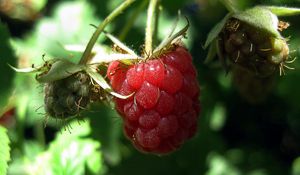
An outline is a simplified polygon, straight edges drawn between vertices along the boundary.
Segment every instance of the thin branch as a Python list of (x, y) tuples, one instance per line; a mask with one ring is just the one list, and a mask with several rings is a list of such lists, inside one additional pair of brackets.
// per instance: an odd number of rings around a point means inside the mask
[(233, 2), (231, 1), (233, 0), (220, 0), (220, 1), (226, 8), (229, 12), (231, 12), (235, 13), (239, 11), (235, 6)]
[(123, 10), (125, 10), (128, 6), (134, 2), (134, 0), (126, 0), (118, 7), (108, 16), (106, 17), (102, 23), (101, 23), (93, 34), (87, 45), (87, 46), (83, 54), (79, 63), (80, 64), (85, 64), (89, 62), (91, 52), (99, 36), (106, 26), (107, 25), (116, 17), (121, 14)]
[(152, 47), (153, 33), (155, 22), (155, 12), (158, 0), (150, 0), (150, 1), (147, 14), (146, 34), (145, 43), (145, 54), (151, 56), (152, 54)]

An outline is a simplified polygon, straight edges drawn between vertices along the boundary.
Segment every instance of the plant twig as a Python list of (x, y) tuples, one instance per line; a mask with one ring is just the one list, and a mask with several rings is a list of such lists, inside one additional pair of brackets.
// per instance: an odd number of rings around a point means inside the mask
[(160, 1), (161, 0), (158, 0), (158, 6), (157, 13), (155, 15), (155, 22), (154, 29), (153, 40), (153, 44), (156, 45), (158, 40), (158, 35), (159, 21), (159, 17), (162, 10), (162, 7), (159, 5)]
[(134, 0), (126, 0), (118, 7), (108, 16), (106, 17), (102, 23), (98, 26), (96, 30), (93, 34), (87, 45), (87, 46), (83, 54), (79, 63), (80, 64), (85, 64), (89, 61), (92, 49), (94, 46), (99, 36), (106, 26), (107, 25), (116, 17), (121, 14), (123, 10), (125, 10), (128, 6), (134, 2)]
[(145, 41), (145, 54), (149, 56), (153, 55), (152, 54), (152, 46), (153, 34), (154, 26), (152, 26), (156, 23), (154, 22), (155, 18), (155, 11), (158, 0), (150, 0), (148, 9), (147, 14), (146, 34)]
[(231, 1), (233, 0), (220, 0), (220, 1), (226, 8), (229, 12), (231, 12), (235, 13), (239, 11), (235, 6), (233, 2)]

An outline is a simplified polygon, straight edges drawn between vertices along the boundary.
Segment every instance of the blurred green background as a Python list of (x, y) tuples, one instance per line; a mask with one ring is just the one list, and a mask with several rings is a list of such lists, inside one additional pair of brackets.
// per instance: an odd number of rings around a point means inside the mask
[[(122, 122), (117, 113), (106, 104), (94, 104), (88, 111), (81, 114), (84, 120), (74, 120), (64, 127), (65, 123), (51, 119), (46, 120), (43, 107), (43, 87), (35, 81), (34, 74), (22, 74), (13, 72), (7, 65), (7, 63), (17, 67), (29, 67), (43, 63), (42, 55), (46, 54), (45, 59), (62, 58), (77, 62), (81, 53), (66, 51), (63, 45), (86, 45), (94, 30), (90, 24), (98, 25), (122, 0), (1, 0), (0, 5), (0, 81), (0, 124), (6, 128), (10, 141), (10, 159), (8, 166), (7, 174), (15, 175), (32, 174), (66, 175), (87, 174), (102, 174), (117, 175), (121, 174), (142, 175), (164, 174), (213, 175), (300, 175), (300, 82), (300, 61), (296, 60), (292, 66), (297, 69), (289, 72), (284, 76), (276, 75), (274, 86), (267, 98), (261, 103), (249, 103), (238, 91), (232, 82), (232, 75), (225, 73), (217, 60), (209, 64), (203, 64), (208, 50), (203, 49), (207, 34), (214, 25), (226, 15), (227, 11), (218, 0), (161, 0), (162, 9), (156, 34), (158, 42), (166, 35), (177, 16), (178, 9), (188, 18), (191, 24), (188, 34), (188, 38), (184, 40), (193, 57), (195, 65), (198, 71), (198, 77), (201, 88), (201, 95), (200, 99), (202, 108), (199, 124), (198, 135), (183, 145), (181, 149), (169, 155), (163, 156), (148, 155), (138, 152), (122, 134)], [(119, 37), (130, 47), (139, 52), (143, 43), (147, 4), (147, 0), (137, 0), (133, 5), (107, 27), (106, 30)], [(293, 52), (291, 57), (300, 57), (300, 16), (280, 18), (290, 23), (290, 27), (283, 32), (283, 36), (290, 37), (289, 46)], [(237, 5), (241, 8), (248, 8), (259, 4), (300, 7), (300, 0), (236, 0)], [(5, 164), (2, 160), (8, 158), (1, 151), (8, 148), (1, 130), (0, 132), (0, 173), (5, 174)], [(98, 46), (103, 47), (111, 47), (111, 43), (101, 35)], [(186, 23), (182, 19), (181, 26)], [(45, 120), (48, 127), (44, 128)]]

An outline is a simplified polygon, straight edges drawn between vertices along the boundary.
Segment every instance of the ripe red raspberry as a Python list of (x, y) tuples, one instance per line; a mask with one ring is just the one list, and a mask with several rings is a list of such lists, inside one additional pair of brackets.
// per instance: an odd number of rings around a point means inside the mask
[(117, 61), (110, 63), (107, 73), (113, 90), (123, 95), (128, 95), (134, 93), (129, 99), (115, 99), (116, 109), (120, 114), (124, 120), (124, 130), (125, 134), (140, 151), (158, 154), (164, 154), (169, 153), (177, 149), (185, 141), (195, 135), (197, 128), (197, 121), (200, 110), (198, 98), (199, 94), (199, 88), (196, 76), (196, 71), (192, 63), (192, 57), (183, 46), (176, 46), (172, 49), (156, 58), (151, 58), (133, 65), (127, 66)]

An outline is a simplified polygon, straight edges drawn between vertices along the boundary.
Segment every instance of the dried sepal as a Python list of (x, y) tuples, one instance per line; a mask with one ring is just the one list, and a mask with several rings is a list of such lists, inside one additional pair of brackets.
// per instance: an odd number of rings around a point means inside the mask
[(121, 41), (111, 34), (107, 32), (104, 32), (107, 38), (108, 38), (118, 47), (125, 53), (129, 54), (136, 58), (140, 58), (141, 57), (137, 55), (139, 54), (137, 54), (131, 49), (121, 42)]
[(90, 67), (88, 66), (84, 68), (86, 69), (85, 70), (94, 81), (107, 92), (116, 97), (122, 99), (126, 99), (133, 95), (134, 94), (132, 94), (125, 96), (117, 93), (113, 91), (111, 87), (106, 81), (103, 77), (102, 75), (101, 75)]
[[(172, 45), (177, 43), (181, 41), (182, 37), (184, 37), (185, 36), (190, 24), (189, 23), (188, 19), (186, 18), (187, 23), (181, 30), (174, 34), (173, 34), (175, 29), (171, 31), (171, 32), (159, 45), (159, 46), (154, 49), (152, 56), (155, 57), (162, 54), (165, 51), (169, 50), (169, 49)], [(177, 23), (176, 21), (175, 24)]]
[(9, 64), (7, 65), (10, 67), (15, 71), (21, 73), (31, 73), (42, 72), (49, 71), (49, 70), (51, 67), (53, 63), (57, 61), (57, 59), (53, 59), (45, 61), (43, 65), (35, 66), (33, 63), (31, 67), (25, 68), (18, 68), (14, 67)]

